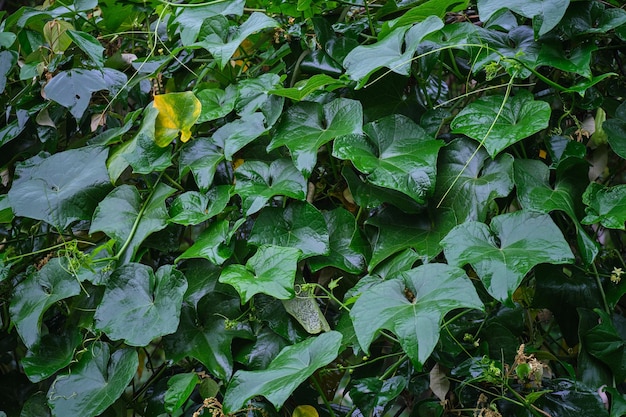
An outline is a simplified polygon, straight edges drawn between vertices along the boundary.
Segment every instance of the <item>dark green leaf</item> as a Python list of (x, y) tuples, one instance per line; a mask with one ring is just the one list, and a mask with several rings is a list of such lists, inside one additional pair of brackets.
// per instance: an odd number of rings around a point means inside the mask
[(188, 143), (182, 148), (179, 163), (179, 174), (181, 177), (191, 170), (193, 174), (197, 185), (202, 192), (206, 192), (211, 186), (217, 167), (225, 158), (224, 152), (212, 138), (199, 137)]
[(598, 2), (574, 2), (567, 10), (559, 28), (564, 33), (571, 38), (588, 38), (584, 35), (595, 34), (602, 34), (626, 24), (626, 12), (618, 7), (612, 7), (606, 8), (605, 4)]
[(513, 0), (478, 0), (477, 5), (480, 16), (483, 21), (487, 20), (499, 10), (506, 8), (525, 17), (533, 19), (533, 26), (538, 27), (537, 34), (539, 36), (544, 35), (556, 26), (562, 19), (569, 4), (569, 0), (531, 0), (520, 2)]
[(219, 220), (210, 224), (208, 228), (203, 231), (193, 245), (177, 258), (176, 262), (183, 259), (202, 258), (209, 260), (216, 265), (220, 265), (226, 261), (232, 254), (232, 249), (230, 245), (230, 240), (236, 228), (231, 230), (228, 220)]
[(48, 309), (59, 301), (79, 294), (80, 288), (78, 280), (68, 272), (67, 267), (63, 262), (64, 258), (53, 258), (41, 268), (41, 270), (31, 274), (15, 287), (9, 308), (12, 322), (25, 345), (30, 349), (39, 341), (41, 332), (40, 328), (43, 315)]
[(284, 209), (271, 207), (265, 208), (259, 215), (252, 229), (248, 242), (253, 245), (260, 246), (266, 244), (300, 249), (302, 252), (301, 259), (316, 255), (325, 255), (330, 251), (329, 240), (329, 235), (325, 219), (321, 213), (311, 204), (304, 202), (293, 202)]
[(164, 337), (163, 341), (166, 354), (168, 358), (175, 362), (187, 357), (192, 357), (200, 361), (207, 369), (211, 373), (221, 380), (229, 380), (233, 370), (233, 362), (231, 345), (234, 338), (252, 338), (248, 325), (234, 321), (241, 316), (239, 297), (216, 292), (212, 292), (200, 299), (196, 308), (186, 303), (182, 307), (179, 327), (174, 334)]
[(104, 48), (96, 38), (89, 34), (84, 32), (72, 30), (70, 29), (65, 32), (74, 43), (95, 63), (97, 67), (102, 68), (104, 65)]
[(254, 294), (263, 293), (278, 299), (288, 299), (294, 297), (294, 283), (298, 259), (301, 253), (298, 249), (286, 247), (268, 246), (261, 246), (254, 255), (247, 262), (245, 266), (234, 264), (226, 266), (219, 277), (220, 282), (229, 284), (236, 288), (241, 297), (242, 304), (247, 303)]
[(281, 78), (277, 74), (267, 73), (254, 78), (244, 79), (238, 85), (238, 96), (235, 106), (236, 112), (242, 117), (252, 114), (260, 110), (265, 117), (265, 125), (268, 129), (274, 125), (282, 113), (283, 109), (284, 98), (270, 94), (271, 90), (281, 87)]
[(198, 376), (195, 372), (191, 372), (191, 373), (177, 374), (171, 377), (167, 382), (168, 388), (165, 394), (165, 409), (171, 413), (181, 408), (193, 391), (196, 385), (200, 382)]
[(384, 118), (368, 124), (364, 127), (365, 135), (350, 135), (339, 137), (335, 140), (333, 148), (333, 156), (343, 159), (350, 159), (359, 171), (368, 174), (367, 180), (378, 186), (399, 191), (411, 197), (418, 203), (424, 203), (426, 198), (431, 194), (435, 184), (436, 168), (436, 162), (439, 149), (445, 144), (441, 141), (434, 140), (426, 135), (423, 129), (408, 118), (400, 115), (395, 115)]
[(230, 186), (218, 186), (213, 188), (205, 194), (194, 191), (188, 191), (178, 196), (172, 203), (170, 207), (170, 222), (185, 225), (195, 225), (207, 220), (220, 213), (226, 206), (230, 198)]
[(241, 196), (244, 214), (248, 216), (257, 212), (274, 196), (282, 195), (299, 200), (305, 200), (307, 191), (307, 182), (290, 160), (282, 159), (276, 159), (269, 165), (261, 161), (245, 161), (235, 172), (235, 192)]
[[(0, 94), (4, 93), (6, 87), (7, 77), (8, 74), (17, 62), (18, 56), (14, 51), (0, 51)], [(2, 140), (0, 143), (4, 143), (6, 140)]]
[(51, 376), (56, 372), (70, 364), (76, 348), (81, 341), (79, 333), (76, 328), (62, 334), (46, 334), (41, 337), (40, 341), (29, 350), (21, 362), (25, 373), (31, 382), (40, 382)]
[(195, 42), (197, 38), (204, 20), (217, 15), (233, 15), (242, 16), (244, 8), (244, 0), (234, 0), (232, 1), (203, 4), (196, 7), (183, 7), (175, 8), (175, 23), (179, 25), (181, 32), (181, 40), (184, 46), (188, 46)]
[(14, 183), (8, 193), (9, 201), (16, 215), (45, 221), (62, 230), (66, 228), (76, 220), (86, 220), (90, 219), (98, 203), (111, 188), (105, 164), (108, 152), (105, 148), (97, 147), (85, 147), (57, 153), (46, 158), (37, 155), (16, 166)]
[(275, 95), (283, 96), (295, 101), (300, 101), (313, 92), (324, 87), (328, 92), (346, 85), (341, 81), (324, 74), (317, 74), (309, 78), (296, 83), (294, 87), (288, 88), (281, 88), (270, 90), (269, 93)]
[(135, 349), (121, 349), (109, 355), (109, 345), (102, 342), (96, 342), (89, 346), (77, 362), (67, 374), (59, 375), (51, 386), (48, 392), (48, 401), (54, 417), (79, 416), (95, 416), (99, 415), (120, 397), (135, 374), (138, 367), (138, 357)]
[(617, 185), (613, 187), (606, 187), (596, 182), (589, 184), (582, 197), (584, 204), (588, 206), (585, 210), (586, 214), (582, 221), (583, 224), (590, 224), (599, 223), (608, 228), (626, 230), (625, 226), (626, 218), (626, 210), (623, 209), (626, 205), (626, 185)]
[(96, 327), (107, 334), (113, 340), (123, 339), (126, 344), (133, 346), (146, 346), (155, 338), (175, 332), (178, 325), (183, 296), (187, 288), (187, 283), (183, 274), (174, 269), (172, 265), (163, 266), (157, 270), (155, 274), (151, 268), (143, 264), (131, 263), (117, 268), (107, 282), (104, 296), (95, 313)]
[(458, 139), (447, 145), (442, 151), (439, 161), (435, 199), (440, 207), (446, 207), (452, 210), (459, 224), (469, 220), (485, 221), (489, 215), (490, 206), (496, 198), (506, 197), (513, 188), (513, 158), (508, 154), (501, 154), (493, 160), (482, 147), (478, 149), (476, 144), (464, 139)]
[(238, 353), (236, 360), (246, 365), (249, 370), (256, 370), (265, 369), (277, 355), (288, 343), (283, 338), (264, 325), (256, 335), (256, 340), (243, 348)]
[(221, 118), (229, 114), (234, 108), (237, 95), (237, 90), (233, 85), (229, 85), (225, 90), (214, 88), (209, 88), (198, 91), (196, 95), (201, 104), (202, 108), (200, 116), (197, 121), (197, 123), (201, 123)]
[(551, 112), (549, 104), (542, 101), (535, 101), (530, 93), (522, 89), (516, 96), (507, 98), (504, 104), (505, 97), (497, 95), (480, 98), (466, 106), (455, 118), (450, 125), (454, 133), (462, 133), (480, 142), (492, 158), (509, 146), (547, 127)]
[(482, 281), (489, 293), (499, 301), (511, 304), (510, 298), (525, 276), (534, 266), (544, 262), (558, 264), (573, 262), (574, 257), (560, 230), (548, 215), (530, 213), (525, 211), (518, 211), (513, 213), (500, 215), (493, 218), (490, 226), (478, 222), (470, 221), (457, 226), (441, 241), (446, 257), (451, 265), (460, 266), (470, 264)]
[(610, 119), (605, 121), (602, 126), (608, 136), (608, 141), (611, 148), (616, 154), (623, 158), (626, 158), (626, 102), (624, 102), (615, 110), (615, 118)]
[(284, 348), (265, 370), (259, 371), (237, 371), (228, 386), (224, 399), (224, 413), (234, 412), (243, 407), (248, 400), (257, 395), (262, 395), (278, 409), (279, 409), (295, 389), (307, 379), (318, 369), (328, 364), (336, 358), (341, 344), (342, 337), (340, 333), (333, 331), (308, 339), (303, 342)]
[(266, 129), (264, 125), (265, 116), (261, 113), (255, 112), (227, 124), (218, 129), (213, 135), (214, 140), (223, 147), (226, 160), (231, 161), (234, 154), (253, 141), (265, 133)]
[(312, 172), (317, 160), (317, 152), (320, 147), (336, 137), (352, 134), (360, 134), (362, 130), (363, 115), (361, 104), (357, 101), (341, 98), (324, 105), (312, 102), (301, 102), (290, 108), (280, 122), (267, 150), (272, 150), (284, 145), (289, 148), (296, 167), (308, 178)]
[(403, 376), (398, 375), (385, 380), (374, 377), (364, 378), (354, 381), (354, 385), (350, 390), (350, 397), (363, 415), (375, 415), (379, 413), (406, 388), (408, 384), (408, 380)]
[(581, 336), (586, 348), (589, 353), (603, 362), (611, 368), (616, 380), (623, 381), (626, 376), (626, 341), (618, 334), (611, 318), (608, 314), (600, 309), (593, 310), (600, 316), (599, 324)]
[(380, 330), (386, 329), (398, 336), (400, 344), (415, 366), (419, 369), (430, 355), (439, 340), (440, 322), (449, 311), (459, 308), (470, 308), (483, 309), (483, 305), (478, 296), (470, 280), (462, 269), (442, 264), (426, 264), (399, 274), (398, 278), (387, 280), (366, 289), (352, 308), (350, 314), (359, 343), (365, 352), (369, 352), (370, 346)]
[(101, 231), (116, 240), (118, 248), (122, 249), (128, 240), (123, 259), (127, 261), (133, 258), (139, 246), (147, 236), (166, 227), (168, 215), (165, 205), (165, 200), (176, 190), (164, 184), (158, 184), (147, 201), (142, 201), (138, 191), (135, 187), (125, 184), (114, 189), (98, 206), (93, 216), (90, 233)]
[(568, 72), (579, 74), (587, 78), (591, 78), (592, 74), (590, 66), (592, 55), (598, 48), (594, 43), (584, 43), (568, 51), (563, 51), (563, 44), (559, 42), (543, 43), (536, 64), (538, 66), (550, 66)]

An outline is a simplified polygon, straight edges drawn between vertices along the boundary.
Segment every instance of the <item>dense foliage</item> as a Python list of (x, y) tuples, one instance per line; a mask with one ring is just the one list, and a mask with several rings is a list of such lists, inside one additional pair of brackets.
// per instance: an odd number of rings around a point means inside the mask
[(0, 409), (6, 416), (301, 416), (621, 416), (626, 414), (626, 318), (624, 314), (626, 235), (626, 13), (617, 1), (535, 0), (399, 0), (395, 1), (225, 0), (181, 4), (162, 0), (46, 0), (45, 5), (0, 13), (0, 102), (5, 111), (0, 124), (0, 301)]

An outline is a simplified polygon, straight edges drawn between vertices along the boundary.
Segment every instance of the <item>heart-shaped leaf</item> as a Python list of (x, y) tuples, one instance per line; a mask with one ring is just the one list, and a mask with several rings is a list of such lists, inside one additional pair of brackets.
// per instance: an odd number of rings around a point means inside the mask
[(176, 190), (164, 184), (158, 184), (155, 190), (151, 193), (148, 201), (143, 201), (137, 189), (133, 186), (125, 184), (116, 188), (99, 204), (94, 213), (90, 230), (91, 235), (99, 230), (116, 240), (116, 246), (120, 249), (125, 249), (123, 260), (128, 261), (133, 258), (140, 244), (152, 233), (161, 230), (167, 226), (168, 213), (165, 207), (165, 200)]
[(535, 101), (530, 93), (521, 90), (513, 97), (508, 98), (499, 95), (483, 97), (465, 107), (454, 119), (450, 125), (454, 133), (460, 133), (478, 141), (482, 144), (492, 158), (509, 146), (547, 127), (551, 112), (549, 104), (543, 101)]
[(259, 110), (265, 117), (265, 125), (268, 129), (273, 126), (281, 115), (283, 111), (284, 98), (276, 95), (271, 95), (270, 91), (282, 86), (281, 77), (276, 74), (270, 73), (266, 73), (254, 78), (243, 79), (238, 85), (238, 97), (235, 104), (236, 113), (242, 117), (251, 115)]
[(282, 195), (300, 200), (305, 200), (307, 191), (307, 183), (303, 176), (294, 166), (290, 160), (282, 159), (278, 159), (269, 164), (259, 161), (245, 161), (235, 172), (236, 183), (235, 184), (235, 192), (242, 197), (242, 205), (246, 216), (256, 213), (264, 206), (271, 197)]
[(353, 274), (357, 274), (363, 271), (366, 266), (366, 261), (365, 256), (367, 249), (367, 245), (360, 232), (357, 226), (355, 217), (349, 212), (341, 207), (331, 211), (325, 211), (322, 213), (326, 221), (329, 232), (329, 243), (330, 247), (329, 254), (325, 256), (317, 256), (312, 258), (308, 261), (312, 271), (316, 271), (328, 266), (332, 266)]
[(230, 198), (230, 186), (215, 186), (208, 193), (204, 194), (194, 191), (188, 191), (178, 196), (172, 203), (170, 207), (170, 222), (188, 226), (189, 225), (196, 225), (211, 218), (224, 210)]
[(455, 213), (457, 223), (462, 223), (468, 220), (486, 221), (490, 205), (494, 199), (505, 197), (513, 190), (513, 158), (508, 154), (502, 154), (492, 160), (483, 148), (477, 149), (477, 144), (465, 139), (459, 139), (450, 143), (442, 150), (439, 161), (435, 199), (441, 207), (447, 207)]
[(264, 124), (265, 116), (259, 112), (255, 112), (233, 121), (217, 129), (213, 135), (213, 139), (225, 150), (223, 152), (226, 160), (231, 161), (234, 154), (265, 133), (267, 129)]
[(262, 395), (278, 409), (279, 409), (295, 389), (321, 367), (325, 366), (337, 357), (341, 345), (342, 335), (338, 332), (332, 331), (308, 339), (300, 343), (284, 348), (264, 371), (237, 371), (228, 386), (223, 403), (225, 413), (234, 412), (242, 408), (249, 399), (257, 395)]
[(393, 115), (368, 124), (364, 128), (365, 135), (350, 135), (337, 138), (334, 143), (333, 150), (333, 156), (343, 159), (351, 160), (357, 169), (362, 172), (368, 174), (368, 181), (379, 186), (399, 191), (411, 197), (418, 203), (424, 203), (426, 198), (431, 194), (435, 184), (437, 155), (440, 148), (445, 144), (441, 141), (435, 140), (427, 136), (423, 129), (406, 116), (398, 115)]
[(196, 123), (201, 123), (221, 118), (229, 114), (234, 108), (237, 95), (237, 91), (234, 85), (230, 85), (224, 90), (212, 88), (203, 89), (197, 92), (196, 95), (201, 104), (201, 113)]
[(597, 183), (591, 183), (584, 192), (583, 197), (583, 201), (586, 206), (586, 214), (581, 223), (588, 224), (600, 223), (605, 227), (615, 229), (626, 230), (625, 224), (626, 220), (626, 210), (623, 209), (626, 205), (626, 185), (618, 185), (611, 187), (606, 187)]
[(165, 393), (164, 400), (164, 406), (166, 410), (171, 413), (182, 407), (193, 391), (196, 385), (200, 382), (198, 376), (195, 372), (191, 372), (191, 373), (177, 374), (171, 377), (167, 382), (168, 389)]
[(159, 112), (155, 122), (155, 141), (158, 146), (163, 147), (168, 145), (180, 135), (180, 139), (183, 143), (188, 141), (191, 136), (191, 128), (197, 121), (201, 113), (202, 108), (201, 103), (191, 90), (186, 92), (161, 94), (154, 96), (154, 100), (153, 105)]
[(232, 254), (232, 249), (230, 242), (231, 238), (241, 223), (236, 224), (231, 228), (228, 220), (219, 220), (210, 224), (200, 235), (193, 245), (176, 259), (177, 262), (183, 259), (200, 258), (206, 259), (216, 265), (220, 265), (226, 261)]
[(91, 100), (92, 93), (103, 90), (107, 90), (112, 89), (106, 81), (102, 71), (77, 68), (66, 71), (59, 72), (45, 85), (44, 91), (47, 98), (54, 101), (67, 108), (76, 119), (80, 120), (87, 109)]
[(444, 264), (426, 264), (399, 274), (399, 278), (389, 279), (366, 289), (353, 306), (350, 313), (359, 343), (366, 353), (379, 331), (384, 329), (392, 332), (398, 337), (400, 344), (416, 368), (420, 369), (435, 347), (439, 339), (440, 323), (446, 313), (457, 308), (466, 308), (483, 309), (483, 305), (468, 277), (462, 269)]
[(599, 324), (588, 331), (582, 337), (584, 345), (590, 354), (596, 357), (610, 367), (616, 378), (621, 381), (626, 377), (626, 341), (618, 332), (610, 316), (605, 312), (599, 309), (595, 309), (594, 311), (600, 316)]
[(179, 7), (174, 9), (175, 14), (174, 22), (178, 25), (181, 32), (180, 39), (184, 46), (189, 46), (195, 42), (205, 20), (217, 15), (221, 15), (225, 16), (232, 15), (240, 16), (243, 14), (245, 2), (244, 0), (231, 0), (233, 1), (201, 4), (194, 7)]
[(599, 34), (604, 33), (622, 26), (626, 23), (626, 13), (623, 9), (616, 7), (611, 7), (607, 8), (603, 3), (591, 2), (573, 2), (565, 14), (558, 29), (562, 31), (568, 38), (578, 38), (582, 40), (587, 40), (589, 34)]
[(151, 268), (143, 264), (131, 263), (117, 268), (107, 281), (103, 298), (96, 311), (95, 315), (96, 327), (107, 334), (113, 340), (123, 339), (126, 344), (133, 346), (146, 346), (155, 338), (175, 332), (178, 326), (183, 296), (187, 288), (187, 281), (182, 273), (174, 269), (172, 265), (161, 266), (155, 273)]
[(301, 102), (294, 106), (289, 108), (286, 114), (282, 119), (271, 142), (268, 147), (268, 151), (272, 150), (284, 145), (289, 148), (296, 167), (308, 178), (316, 164), (318, 149), (331, 140), (342, 135), (362, 133), (363, 114), (360, 102), (352, 100), (340, 98), (322, 106), (321, 104), (312, 102)]
[(46, 158), (36, 156), (16, 165), (14, 181), (8, 194), (9, 202), (15, 215), (44, 221), (61, 230), (66, 229), (73, 221), (90, 219), (98, 203), (111, 188), (106, 167), (107, 149), (100, 147), (85, 147), (60, 152)]
[(490, 17), (500, 10), (505, 8), (510, 10), (527, 18), (533, 19), (533, 26), (537, 27), (537, 35), (540, 36), (545, 34), (555, 27), (561, 21), (570, 2), (569, 0), (554, 0), (550, 1), (540, 0), (530, 0), (522, 2), (514, 0), (478, 0), (477, 4), (479, 13), (483, 21), (487, 21)]
[(199, 137), (182, 148), (179, 163), (179, 175), (182, 176), (191, 171), (194, 177), (200, 191), (205, 192), (210, 188), (216, 171), (219, 164), (225, 159), (224, 152), (213, 138)]
[(527, 273), (536, 265), (544, 263), (562, 264), (572, 262), (574, 257), (560, 230), (548, 215), (518, 211), (513, 213), (500, 215), (493, 218), (490, 225), (473, 221), (467, 222), (457, 226), (441, 241), (448, 262), (455, 266), (471, 265), (484, 284), (488, 292), (496, 299), (511, 305), (511, 296)]
[(74, 355), (74, 351), (82, 340), (77, 328), (58, 334), (53, 334), (49, 333), (42, 336), (39, 342), (28, 351), (25, 357), (21, 360), (21, 364), (29, 380), (36, 383), (44, 380), (71, 363)]
[(43, 315), (49, 308), (59, 301), (76, 295), (80, 293), (80, 285), (77, 279), (68, 272), (67, 265), (63, 264), (64, 258), (53, 258), (38, 271), (29, 275), (15, 287), (9, 308), (12, 322), (25, 345), (31, 349), (40, 339), (40, 328)]
[(219, 281), (233, 286), (241, 296), (242, 305), (246, 303), (256, 294), (263, 293), (278, 299), (288, 299), (294, 297), (294, 283), (298, 260), (300, 255), (300, 250), (294, 248), (271, 246), (261, 246), (257, 251), (247, 262), (245, 266), (234, 264), (226, 266), (220, 276)]
[(135, 374), (139, 365), (137, 353), (134, 349), (122, 349), (110, 354), (109, 344), (101, 342), (95, 342), (87, 348), (85, 352), (67, 374), (59, 375), (49, 388), (48, 395), (48, 403), (54, 417), (77, 416), (98, 416), (120, 397)]
[(238, 296), (215, 292), (211, 292), (199, 300), (197, 308), (186, 303), (182, 306), (179, 326), (176, 332), (163, 338), (164, 347), (168, 359), (177, 362), (186, 357), (192, 357), (200, 361), (211, 374), (222, 380), (229, 380), (233, 370), (233, 361), (231, 345), (234, 338), (242, 338), (251, 339), (252, 335), (249, 326), (235, 321), (242, 314), (240, 310), (240, 300)]
[(293, 202), (285, 208), (266, 207), (259, 215), (255, 222), (248, 240), (250, 244), (260, 246), (265, 244), (286, 247), (296, 248), (302, 251), (301, 259), (316, 255), (326, 255), (329, 251), (329, 235), (325, 220), (321, 213), (313, 206), (306, 202)]

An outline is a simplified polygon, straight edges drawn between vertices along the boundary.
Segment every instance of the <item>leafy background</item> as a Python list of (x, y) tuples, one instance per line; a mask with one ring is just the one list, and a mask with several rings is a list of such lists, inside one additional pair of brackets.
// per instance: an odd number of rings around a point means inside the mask
[(217, 0), (206, 2), (79, 0), (0, 4), (0, 103), (5, 110), (0, 126), (0, 347), (0, 415), (13, 416), (332, 416), (621, 416), (626, 414), (626, 321), (625, 317), (626, 125), (626, 12), (618, 1), (526, 0), (325, 1), (315, 0)]

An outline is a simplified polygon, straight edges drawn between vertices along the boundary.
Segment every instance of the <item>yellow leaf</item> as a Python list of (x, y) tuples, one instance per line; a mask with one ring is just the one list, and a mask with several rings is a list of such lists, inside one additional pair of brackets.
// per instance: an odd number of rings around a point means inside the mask
[(180, 135), (181, 142), (187, 142), (191, 136), (191, 127), (195, 124), (199, 117), (202, 109), (200, 102), (192, 92), (182, 92), (180, 93), (169, 93), (155, 96), (153, 106), (159, 110), (155, 123), (155, 141), (158, 146), (163, 147), (167, 146)]
[(70, 37), (66, 33), (68, 29), (74, 29), (73, 25), (68, 22), (60, 20), (52, 20), (45, 23), (43, 30), (44, 38), (48, 43), (52, 52), (57, 53), (63, 52), (71, 45), (72, 41)]
[(317, 411), (313, 406), (309, 405), (298, 405), (294, 410), (292, 414), (292, 417), (319, 417), (319, 415)]

